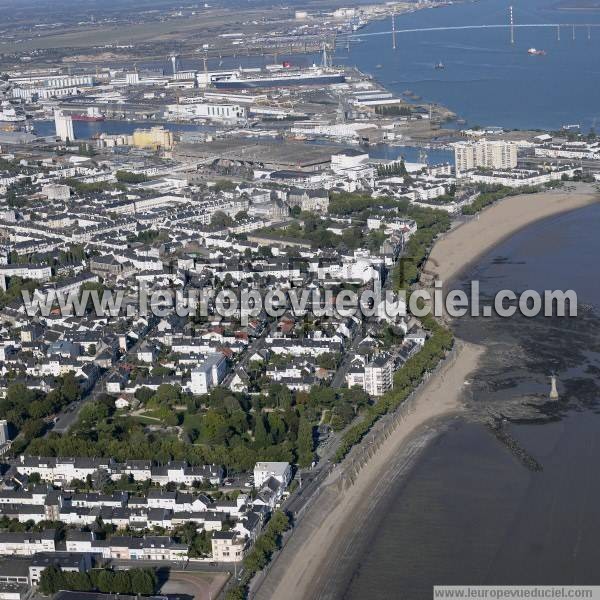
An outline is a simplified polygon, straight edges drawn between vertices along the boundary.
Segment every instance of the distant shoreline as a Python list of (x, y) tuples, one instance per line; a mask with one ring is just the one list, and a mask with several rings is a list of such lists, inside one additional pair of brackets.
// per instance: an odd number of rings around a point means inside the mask
[(600, 201), (600, 193), (596, 192), (593, 184), (578, 184), (575, 191), (566, 191), (558, 189), (531, 194), (512, 196), (502, 199), (481, 211), (473, 218), (451, 230), (435, 243), (424, 270), (440, 279), (446, 288), (476, 264), (485, 253), (522, 229), (540, 220), (581, 208)]
[[(288, 600), (306, 600), (320, 597), (324, 589), (334, 584), (330, 575), (347, 566), (354, 538), (367, 521), (378, 501), (388, 492), (394, 478), (404, 476), (410, 469), (421, 438), (423, 447), (432, 436), (423, 434), (440, 420), (461, 412), (464, 383), (477, 366), (486, 348), (458, 340), (451, 355), (419, 389), (405, 410), (403, 422), (386, 441), (359, 473), (353, 486), (340, 492), (335, 486), (335, 469), (330, 478), (330, 485), (326, 486), (297, 527), (266, 578), (253, 597), (259, 600), (284, 597)], [(582, 208), (600, 200), (600, 195), (591, 186), (579, 185), (575, 191), (558, 190), (504, 198), (481, 212), (479, 216), (453, 229), (436, 243), (425, 268), (447, 283), (455, 280), (480, 260), (481, 256), (515, 233), (533, 223), (556, 215)]]

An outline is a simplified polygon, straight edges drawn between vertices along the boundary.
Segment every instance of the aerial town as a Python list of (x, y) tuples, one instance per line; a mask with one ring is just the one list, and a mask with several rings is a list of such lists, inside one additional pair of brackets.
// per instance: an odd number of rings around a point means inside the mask
[[(235, 34), (216, 34), (216, 43), (201, 45), (195, 66), (170, 50), (153, 67), (137, 66), (142, 60), (62, 64), (33, 59), (1, 68), (0, 152), (0, 598), (26, 600), (40, 594), (68, 600), (157, 593), (163, 581), (186, 590), (184, 572), (199, 576), (196, 591), (159, 597), (244, 598), (253, 576), (262, 570), (324, 480), (362, 438), (348, 435), (365, 414), (371, 415), (420, 361), (431, 360), (435, 326), (407, 312), (402, 293), (415, 284), (433, 240), (500, 197), (561, 187), (570, 181), (593, 181), (600, 170), (600, 141), (568, 131), (544, 132), (461, 127), (454, 114), (443, 106), (425, 103), (410, 90), (395, 96), (370, 75), (335, 61), (335, 43), (322, 37), (323, 29), (342, 38), (373, 18), (389, 18), (391, 6), (337, 10), (317, 22), (308, 11), (297, 10), (280, 35), (280, 47), (312, 53), (314, 65), (278, 59), (277, 48), (264, 65), (257, 53), (274, 40), (261, 30), (246, 40)], [(336, 300), (346, 292), (375, 294), (378, 289), (393, 300), (376, 300), (367, 311), (341, 311)], [(232, 45), (250, 49), (243, 66), (226, 67), (206, 58), (229, 52)], [(326, 292), (308, 305), (289, 300), (304, 290)], [(434, 148), (454, 158), (437, 164), (426, 156)], [(402, 156), (402, 146), (419, 148), (418, 160)], [(255, 302), (233, 307), (245, 295)]]

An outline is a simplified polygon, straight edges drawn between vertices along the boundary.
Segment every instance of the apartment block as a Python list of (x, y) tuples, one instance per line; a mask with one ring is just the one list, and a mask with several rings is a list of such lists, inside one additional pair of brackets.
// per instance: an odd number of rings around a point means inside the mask
[(511, 169), (517, 167), (517, 147), (514, 143), (502, 141), (493, 141), (481, 140), (476, 142), (461, 142), (454, 145), (455, 157), (455, 168), (457, 177), (466, 172), (478, 168), (501, 169)]

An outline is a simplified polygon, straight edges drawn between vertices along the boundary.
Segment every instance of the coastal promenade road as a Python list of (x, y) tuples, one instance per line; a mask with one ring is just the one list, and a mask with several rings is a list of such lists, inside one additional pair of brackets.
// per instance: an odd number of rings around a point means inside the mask
[(110, 559), (109, 564), (117, 570), (127, 570), (133, 568), (147, 568), (151, 567), (159, 569), (162, 568), (167, 568), (179, 571), (208, 572), (212, 573), (225, 572), (234, 573), (234, 566), (230, 563), (203, 562), (190, 561), (186, 559), (177, 561), (159, 560), (140, 560), (118, 559)]
[(314, 492), (306, 508), (300, 515), (291, 534), (287, 535), (282, 550), (276, 554), (260, 579), (256, 577), (251, 589), (251, 599), (262, 600), (283, 597), (283, 590), (287, 590), (286, 599), (293, 600), (327, 599), (336, 597), (334, 578), (345, 576), (354, 558), (353, 549), (364, 537), (365, 530), (377, 517), (379, 502), (398, 478), (407, 473), (428, 442), (443, 427), (447, 417), (459, 410), (461, 396), (465, 379), (476, 366), (482, 351), (480, 347), (460, 342), (434, 371), (426, 376), (419, 386), (397, 410), (382, 417), (360, 443), (354, 446), (342, 463), (333, 467)]

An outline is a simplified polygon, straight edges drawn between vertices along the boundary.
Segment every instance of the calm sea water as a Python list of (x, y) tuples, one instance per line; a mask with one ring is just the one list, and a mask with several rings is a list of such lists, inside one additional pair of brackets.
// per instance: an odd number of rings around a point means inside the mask
[[(345, 58), (339, 49), (340, 62), (349, 62), (372, 74), (397, 93), (410, 89), (427, 100), (444, 104), (467, 120), (470, 125), (497, 125), (509, 128), (536, 128), (557, 129), (566, 124), (579, 124), (586, 129), (594, 125), (600, 114), (600, 29), (592, 29), (590, 41), (586, 26), (576, 29), (574, 41), (571, 28), (563, 27), (560, 42), (555, 28), (517, 29), (514, 47), (509, 44), (509, 32), (505, 29), (443, 31), (397, 34), (397, 51), (392, 51), (391, 36), (361, 36), (362, 43), (351, 46), (350, 55)], [(513, 3), (515, 23), (600, 23), (600, 11), (557, 11), (555, 0), (481, 0), (398, 16), (396, 23), (397, 29), (508, 23), (508, 5)], [(367, 34), (391, 30), (391, 22), (387, 20), (371, 24), (359, 33)], [(529, 56), (526, 50), (531, 47), (546, 50), (547, 56)], [(440, 61), (445, 64), (445, 70), (437, 70), (433, 67)]]
[[(600, 247), (596, 232), (600, 222), (600, 206), (594, 206), (535, 224), (510, 238), (484, 257), (469, 276), (480, 279), (484, 298), (501, 289), (575, 289), (585, 312), (573, 319), (466, 319), (455, 325), (459, 337), (488, 345), (487, 355), (471, 382), (467, 417), (455, 420), (422, 455), (408, 477), (398, 481), (376, 512), (379, 516), (368, 526), (354, 552), (354, 561), (333, 575), (321, 598), (422, 600), (431, 598), (433, 584), (600, 584), (600, 572), (597, 567), (597, 545), (600, 533), (600, 478), (597, 473), (600, 456), (600, 415), (598, 411), (600, 360), (600, 323), (593, 306), (600, 298), (600, 281), (593, 275)], [(542, 464), (543, 472), (530, 472), (486, 428), (483, 421), (491, 415), (505, 415), (509, 420), (508, 430), (521, 446)], [(549, 376), (554, 371), (559, 376), (560, 401), (548, 402)]]
[[(600, 207), (594, 206), (529, 226), (491, 251), (465, 279), (479, 278), (484, 298), (501, 289), (575, 289), (582, 307), (576, 319), (463, 319), (455, 325), (458, 337), (487, 345), (488, 352), (471, 381), (467, 417), (454, 420), (423, 453), (409, 476), (398, 480), (360, 536), (352, 554), (329, 579), (319, 598), (429, 600), (434, 584), (600, 584), (597, 556), (600, 522), (598, 462), (600, 457), (600, 416), (597, 404), (600, 394), (600, 281), (594, 276), (600, 249)], [(587, 40), (587, 29), (563, 30), (559, 43), (554, 29), (517, 30), (515, 46), (510, 46), (506, 30), (473, 30), (399, 34), (397, 52), (392, 52), (390, 37), (363, 36), (363, 42), (351, 49), (351, 60), (397, 93), (410, 88), (425, 99), (447, 105), (471, 124), (498, 125), (510, 128), (559, 128), (564, 124), (579, 123), (585, 128), (595, 126), (598, 114), (600, 31)], [(487, 0), (401, 16), (397, 20), (397, 28), (504, 23), (507, 19), (507, 3)], [(600, 12), (556, 10), (554, 1), (530, 0), (513, 2), (516, 23), (599, 23)], [(507, 417), (507, 428), (515, 440), (544, 467), (541, 472), (530, 472), (488, 430), (484, 422), (491, 417)], [(559, 376), (560, 401), (548, 402), (549, 375), (554, 372)], [(389, 30), (389, 23), (371, 24), (364, 33)], [(529, 46), (547, 50), (545, 58), (528, 56)], [(441, 72), (432, 67), (441, 60), (447, 67)]]

